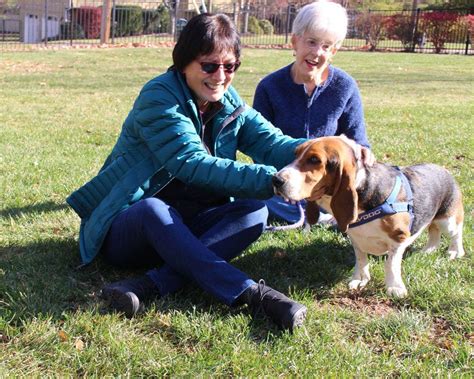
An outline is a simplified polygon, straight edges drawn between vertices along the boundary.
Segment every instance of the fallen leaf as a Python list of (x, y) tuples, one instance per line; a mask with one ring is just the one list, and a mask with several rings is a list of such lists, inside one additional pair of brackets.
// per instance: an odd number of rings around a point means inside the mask
[(68, 337), (67, 333), (62, 330), (61, 329), (58, 333), (58, 336), (61, 342), (63, 342), (67, 341), (69, 337)]
[(442, 348), (446, 350), (450, 350), (453, 349), (454, 345), (454, 344), (450, 339), (446, 338), (441, 340), (438, 342), (438, 345)]
[(83, 341), (79, 338), (77, 340), (76, 338), (75, 344), (75, 348), (80, 351), (82, 351), (83, 350), (85, 345)]
[(6, 335), (0, 332), (0, 343), (8, 343), (10, 340), (10, 338)]

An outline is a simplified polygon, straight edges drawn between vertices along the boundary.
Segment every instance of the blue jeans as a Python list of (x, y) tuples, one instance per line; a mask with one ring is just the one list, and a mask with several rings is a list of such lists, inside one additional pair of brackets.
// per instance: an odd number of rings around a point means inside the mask
[[(289, 224), (293, 224), (299, 221), (301, 216), (297, 205), (289, 203), (284, 201), (282, 197), (276, 195), (271, 198), (264, 201), (268, 209), (269, 213), (269, 220), (274, 221), (281, 222), (285, 222)], [(319, 218), (318, 223), (323, 224), (327, 223), (333, 219), (332, 215), (326, 212), (324, 209), (320, 208), (320, 214)], [(302, 209), (306, 209), (307, 200), (301, 200)]]
[[(267, 207), (269, 212), (269, 219), (273, 221), (284, 222), (291, 224), (298, 222), (301, 216), (298, 206), (284, 201), (282, 197), (276, 195), (271, 198), (264, 201)], [(301, 203), (304, 210), (306, 207), (306, 201), (302, 199)]]
[(156, 267), (146, 273), (156, 285), (161, 296), (176, 292), (191, 280), (203, 289), (228, 305), (232, 305), (242, 292), (255, 283), (245, 274), (228, 263), (232, 259), (237, 256), (261, 235), (266, 225), (268, 211), (263, 201), (253, 200), (239, 200), (202, 211), (185, 224), (182, 216), (174, 208), (157, 198), (149, 198), (136, 203), (116, 217), (109, 231), (101, 251), (105, 259), (113, 265), (126, 268), (143, 266)]

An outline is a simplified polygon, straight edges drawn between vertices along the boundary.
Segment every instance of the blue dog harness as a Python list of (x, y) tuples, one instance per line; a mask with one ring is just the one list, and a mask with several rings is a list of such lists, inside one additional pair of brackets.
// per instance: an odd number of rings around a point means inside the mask
[[(353, 228), (364, 224), (387, 215), (391, 215), (402, 212), (408, 212), (410, 216), (410, 231), (412, 226), (414, 218), (413, 207), (413, 194), (408, 180), (399, 167), (395, 167), (399, 172), (396, 178), (395, 184), (388, 198), (380, 205), (372, 209), (359, 214), (357, 220), (353, 223), (349, 225), (349, 228)], [(396, 199), (403, 184), (407, 198), (406, 202), (396, 202)]]

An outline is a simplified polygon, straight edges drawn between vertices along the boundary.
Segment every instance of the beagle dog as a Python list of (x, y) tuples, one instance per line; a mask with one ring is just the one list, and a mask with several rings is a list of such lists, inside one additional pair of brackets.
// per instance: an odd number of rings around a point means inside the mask
[(355, 269), (349, 284), (350, 289), (363, 288), (370, 279), (367, 253), (379, 255), (389, 254), (385, 264), (385, 280), (388, 296), (403, 297), (408, 294), (401, 276), (401, 262), (405, 249), (428, 227), (429, 238), (424, 250), (430, 252), (436, 249), (440, 241), (441, 232), (447, 233), (451, 239), (449, 254), (451, 259), (460, 258), (465, 254), (462, 243), (462, 231), (464, 215), (461, 192), (453, 177), (442, 167), (432, 164), (422, 164), (400, 168), (381, 163), (376, 163), (370, 167), (363, 165), (361, 158), (361, 146), (344, 136), (316, 138), (297, 147), (295, 161), (276, 173), (273, 179), (274, 192), (287, 200), (296, 201), (307, 199), (306, 216), (310, 224), (316, 223), (319, 217), (319, 206), (333, 214), (341, 231), (347, 233), (352, 243), (356, 257)]

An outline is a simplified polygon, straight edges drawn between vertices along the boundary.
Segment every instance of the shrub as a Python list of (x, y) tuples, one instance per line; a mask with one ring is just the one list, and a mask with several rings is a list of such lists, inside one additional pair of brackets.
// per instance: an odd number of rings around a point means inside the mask
[(414, 21), (412, 15), (407, 13), (402, 13), (396, 14), (386, 17), (384, 21), (385, 25), (386, 33), (388, 38), (397, 40), (401, 41), (405, 51), (411, 51), (413, 42)]
[(100, 37), (101, 20), (102, 12), (102, 7), (82, 6), (84, 7), (74, 8), (72, 10), (71, 17), (73, 24), (79, 25), (82, 28), (85, 38), (95, 39)]
[(161, 33), (169, 31), (170, 21), (170, 17), (168, 9), (164, 5), (160, 5), (157, 9), (153, 10), (144, 9), (142, 13), (143, 27), (143, 33)]
[(253, 16), (251, 16), (249, 17), (248, 26), (248, 31), (251, 33), (257, 34), (259, 35), (264, 33), (257, 18)]
[(474, 15), (462, 16), (458, 15), (457, 21), (453, 24), (448, 36), (448, 42), (461, 43), (465, 43), (467, 36), (470, 32), (469, 17), (472, 17), (474, 20)]
[(265, 19), (261, 19), (263, 20), (259, 20), (259, 25), (265, 35), (272, 35), (274, 31), (273, 25), (272, 24), (269, 20)]
[(450, 36), (458, 21), (459, 15), (453, 12), (437, 11), (431, 12), (424, 12), (421, 18), (422, 25), (427, 37), (434, 45), (436, 53), (440, 53), (443, 48), (445, 43), (449, 41)]
[(65, 22), (60, 24), (60, 31), (59, 38), (62, 39), (83, 39), (85, 38), (85, 34), (83, 29), (81, 25), (76, 23), (70, 22)]
[(138, 6), (117, 5), (114, 9), (114, 15), (112, 27), (112, 31), (114, 32), (114, 36), (119, 37), (127, 36), (136, 35), (141, 33), (143, 29), (142, 8)]
[(171, 18), (169, 9), (164, 5), (162, 3), (157, 9), (158, 14), (159, 12), (160, 18), (159, 16), (160, 22), (160, 32), (168, 32), (170, 31), (171, 23)]
[(384, 22), (385, 16), (375, 13), (370, 12), (366, 12), (357, 16), (355, 23), (356, 28), (363, 33), (365, 39), (367, 44), (370, 51), (376, 50), (377, 45), (380, 40), (385, 36), (385, 29)]
[(474, 43), (474, 15), (472, 14), (465, 16), (464, 20), (465, 20), (466, 25), (467, 23), (468, 32), (470, 36), (471, 43)]

